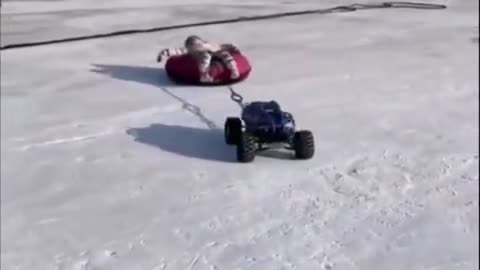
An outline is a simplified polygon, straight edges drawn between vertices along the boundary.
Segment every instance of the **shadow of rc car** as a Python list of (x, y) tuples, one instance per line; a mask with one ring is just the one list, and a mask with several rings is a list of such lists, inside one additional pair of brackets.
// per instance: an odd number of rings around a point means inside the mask
[(264, 102), (260, 101), (256, 101), (247, 104), (242, 108), (241, 117), (228, 117), (225, 122), (224, 131), (226, 144), (231, 145), (236, 145), (236, 153), (237, 161), (246, 163), (254, 160), (256, 153), (277, 146), (294, 151), (294, 155), (296, 159), (309, 159), (313, 157), (315, 148), (314, 143), (314, 138), (312, 132), (308, 130), (303, 130), (297, 131), (295, 127), (295, 121), (291, 113), (282, 111), (278, 103), (274, 101), (270, 101)]

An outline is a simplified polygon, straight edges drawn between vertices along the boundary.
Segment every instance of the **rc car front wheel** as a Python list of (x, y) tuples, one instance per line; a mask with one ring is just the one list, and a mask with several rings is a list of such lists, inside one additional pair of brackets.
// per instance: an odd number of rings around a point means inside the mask
[(237, 161), (245, 163), (253, 161), (255, 157), (257, 144), (256, 139), (253, 135), (247, 132), (246, 132), (242, 134), (241, 135), (240, 142), (238, 143), (237, 148)]
[(315, 148), (314, 143), (314, 138), (312, 132), (305, 130), (301, 131), (299, 131), (295, 132), (293, 140), (293, 148), (295, 152), (295, 157), (298, 159), (309, 159), (313, 157)]
[(235, 117), (228, 117), (225, 123), (224, 131), (226, 144), (231, 145), (235, 145), (239, 143), (242, 131), (242, 123), (240, 119)]

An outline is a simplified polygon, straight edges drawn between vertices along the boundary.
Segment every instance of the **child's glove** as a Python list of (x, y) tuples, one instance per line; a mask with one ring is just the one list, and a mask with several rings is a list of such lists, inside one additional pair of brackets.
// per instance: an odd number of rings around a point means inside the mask
[(188, 53), (188, 50), (185, 48), (169, 48), (161, 50), (157, 57), (157, 62), (161, 62), (163, 58), (167, 58), (169, 57), (182, 55)]
[(160, 51), (160, 52), (157, 56), (157, 62), (161, 62), (163, 58), (165, 58), (169, 56), (170, 54), (170, 53), (169, 49), (164, 49)]

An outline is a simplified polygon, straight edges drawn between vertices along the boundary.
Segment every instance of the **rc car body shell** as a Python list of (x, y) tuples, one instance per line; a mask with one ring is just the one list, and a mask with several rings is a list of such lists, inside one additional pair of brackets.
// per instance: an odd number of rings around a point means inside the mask
[(253, 102), (246, 105), (242, 111), (241, 117), (245, 125), (245, 130), (256, 136), (260, 141), (265, 143), (289, 141), (295, 132), (295, 121), (290, 113), (282, 111), (278, 103), (274, 101), (269, 101), (267, 102)]

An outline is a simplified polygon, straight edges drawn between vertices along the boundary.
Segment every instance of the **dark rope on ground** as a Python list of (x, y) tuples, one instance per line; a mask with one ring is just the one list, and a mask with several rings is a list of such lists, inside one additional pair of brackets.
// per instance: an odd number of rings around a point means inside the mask
[(286, 17), (307, 15), (314, 14), (326, 14), (338, 12), (349, 12), (359, 10), (371, 9), (392, 8), (426, 9), (447, 9), (446, 5), (412, 2), (385, 2), (378, 4), (355, 4), (324, 9), (316, 9), (300, 11), (277, 13), (264, 15), (248, 16), (244, 16), (232, 19), (217, 20), (194, 23), (167, 26), (144, 29), (136, 29), (124, 30), (101, 34), (97, 34), (73, 37), (34, 42), (19, 43), (6, 45), (1, 47), (0, 50), (5, 50), (54, 44), (78, 41), (111, 37), (125, 35), (156, 32), (178, 29), (211, 25), (237, 23), (251, 21), (266, 20)]
[(165, 87), (161, 87), (162, 90), (167, 94), (181, 103), (182, 103), (182, 108), (187, 111), (198, 117), (202, 123), (203, 122), (210, 129), (214, 130), (219, 128), (214, 122), (205, 116), (201, 110), (201, 108), (176, 95), (169, 90), (169, 89)]
[(246, 104), (243, 101), (243, 97), (234, 90), (232, 86), (228, 86), (228, 90), (229, 89), (231, 94), (230, 96), (232, 100), (233, 101), (238, 104), (241, 109), (243, 109), (244, 108)]

